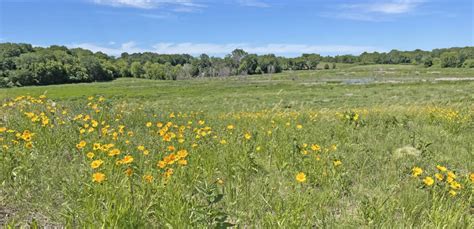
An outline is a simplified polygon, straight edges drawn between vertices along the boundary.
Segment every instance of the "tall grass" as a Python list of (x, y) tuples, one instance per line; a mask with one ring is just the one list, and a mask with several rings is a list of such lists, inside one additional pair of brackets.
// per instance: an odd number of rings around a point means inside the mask
[[(117, 227), (121, 228), (174, 227), (358, 227), (448, 227), (470, 228), (474, 226), (472, 214), (473, 190), (473, 165), (474, 113), (472, 107), (437, 105), (373, 106), (345, 108), (311, 108), (304, 105), (298, 109), (275, 107), (268, 109), (229, 107), (224, 103), (194, 105), (190, 102), (167, 100), (167, 105), (160, 106), (146, 101), (128, 100), (100, 96), (82, 97), (72, 100), (56, 100), (45, 97), (20, 96), (8, 98), (4, 102), (0, 127), (2, 149), (0, 175), (1, 207), (13, 212), (6, 222), (11, 226), (25, 225), (57, 225), (69, 227)], [(414, 173), (414, 167), (422, 169), (421, 174)], [(433, 183), (425, 181), (427, 176), (433, 178)], [(442, 175), (443, 179), (437, 179), (436, 174)], [(448, 168), (444, 172), (440, 166)]]

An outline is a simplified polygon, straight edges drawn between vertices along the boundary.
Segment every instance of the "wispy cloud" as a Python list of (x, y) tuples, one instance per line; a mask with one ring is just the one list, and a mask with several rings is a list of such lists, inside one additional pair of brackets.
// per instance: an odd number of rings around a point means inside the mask
[(94, 52), (102, 52), (111, 55), (116, 56), (120, 56), (121, 53), (125, 52), (134, 53), (138, 53), (150, 51), (151, 50), (143, 49), (137, 47), (136, 43), (132, 41), (121, 44), (119, 47), (115, 46), (115, 41), (113, 46), (109, 43), (108, 45), (99, 45), (92, 43), (80, 43), (68, 45), (67, 46), (71, 48), (82, 48), (90, 50)]
[(342, 5), (343, 8), (355, 10), (362, 12), (370, 12), (388, 14), (400, 14), (407, 13), (413, 10), (420, 4), (425, 1), (419, 0), (393, 0), (391, 1), (380, 1), (364, 3), (346, 4)]
[(183, 8), (197, 8), (204, 7), (204, 5), (195, 3), (191, 0), (93, 0), (94, 3), (102, 5), (107, 5), (117, 7), (127, 7), (145, 9), (152, 9), (162, 7), (167, 5), (170, 6), (174, 6), (178, 9)]
[(416, 11), (423, 3), (427, 2), (427, 0), (374, 0), (370, 1), (363, 1), (355, 3), (349, 4), (341, 4), (336, 7), (333, 11), (324, 13), (320, 16), (331, 17), (345, 19), (355, 20), (370, 21), (377, 21), (386, 20), (391, 17), (411, 13)]
[(253, 7), (257, 7), (264, 8), (270, 7), (270, 4), (267, 3), (263, 1), (259, 0), (238, 0), (238, 3), (243, 6)]
[(143, 14), (139, 14), (139, 16), (140, 16), (153, 19), (165, 19), (175, 17), (173, 14), (167, 13), (159, 13), (151, 14), (145, 13)]
[(280, 54), (317, 53), (350, 53), (367, 51), (371, 51), (375, 49), (374, 47), (362, 46), (334, 45), (318, 45), (296, 44), (278, 44), (254, 45), (246, 43), (215, 44), (212, 43), (159, 43), (153, 46), (153, 48), (157, 53), (181, 53), (198, 54), (202, 53), (217, 54), (226, 54), (237, 48), (243, 49), (250, 53), (265, 54), (269, 53)]
[(264, 54), (273, 53), (279, 55), (283, 55), (292, 56), (304, 53), (339, 54), (358, 54), (367, 51), (385, 51), (377, 47), (369, 46), (339, 45), (321, 45), (299, 44), (280, 44), (276, 43), (270, 44), (260, 45), (245, 43), (229, 43), (225, 44), (207, 43), (193, 43), (189, 42), (183, 43), (158, 43), (148, 48), (139, 48), (135, 42), (127, 42), (118, 46), (104, 45), (106, 46), (87, 43), (82, 43), (69, 45), (69, 47), (79, 47), (88, 49), (95, 52), (100, 51), (111, 55), (118, 56), (124, 52), (132, 53), (145, 52), (154, 52), (162, 54), (185, 54), (198, 55), (204, 53), (217, 56), (222, 56), (229, 53), (236, 48), (240, 48), (250, 53)]

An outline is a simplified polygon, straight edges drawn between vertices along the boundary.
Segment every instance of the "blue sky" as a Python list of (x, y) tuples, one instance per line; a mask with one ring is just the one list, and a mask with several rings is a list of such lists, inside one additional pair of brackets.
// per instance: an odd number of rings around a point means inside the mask
[(217, 56), (221, 56), (236, 48), (242, 48), (252, 53), (274, 53), (278, 55), (293, 56), (303, 53), (320, 53), (324, 55), (349, 54), (357, 54), (364, 51), (379, 51), (425, 49), (459, 46), (474, 46), (473, 14), (474, 10), (472, 0), (0, 0), (0, 42), (24, 42), (40, 46), (56, 44), (72, 47), (81, 47), (118, 56), (122, 52), (137, 52), (152, 51), (160, 53), (188, 53), (194, 55), (205, 53)]

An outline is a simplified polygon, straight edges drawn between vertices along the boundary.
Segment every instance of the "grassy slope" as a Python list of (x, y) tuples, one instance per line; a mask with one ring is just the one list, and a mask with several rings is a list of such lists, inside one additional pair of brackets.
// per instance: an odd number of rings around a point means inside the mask
[[(393, 105), (444, 104), (473, 102), (473, 81), (453, 82), (446, 82), (434, 81), (435, 78), (446, 77), (455, 77), (464, 78), (474, 77), (474, 70), (468, 69), (428, 69), (410, 65), (380, 65), (358, 66), (347, 65), (336, 70), (288, 72), (272, 75), (241, 77), (233, 77), (229, 79), (209, 79), (186, 81), (158, 81), (134, 79), (119, 79), (109, 83), (103, 83), (59, 85), (40, 87), (30, 87), (7, 89), (0, 89), (0, 99), (24, 94), (37, 95), (45, 93), (51, 98), (62, 99), (75, 99), (91, 95), (102, 95), (113, 97), (144, 100), (166, 106), (171, 101), (203, 109), (210, 106), (211, 110), (242, 109), (256, 109), (291, 106), (295, 108), (308, 107), (320, 108), (325, 107), (341, 107), (346, 108), (355, 107)], [(375, 80), (363, 85), (353, 85), (359, 81), (350, 81), (350, 79)], [(224, 102), (230, 106), (224, 107), (220, 106), (213, 107), (212, 104), (220, 104)], [(439, 72), (434, 75), (429, 72)]]

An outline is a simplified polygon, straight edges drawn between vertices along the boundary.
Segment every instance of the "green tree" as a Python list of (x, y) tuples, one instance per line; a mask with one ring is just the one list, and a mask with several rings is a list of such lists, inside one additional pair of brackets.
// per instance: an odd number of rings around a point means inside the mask
[(440, 59), (441, 63), (441, 67), (445, 68), (450, 67), (458, 67), (461, 63), (457, 53), (455, 52), (446, 52), (442, 54), (441, 55)]
[(131, 66), (130, 67), (130, 72), (132, 77), (138, 78), (142, 78), (145, 72), (143, 69), (142, 64), (139, 62), (132, 62)]
[(474, 68), (474, 59), (467, 59), (469, 60), (465, 60), (463, 64), (463, 67), (468, 68)]
[(433, 58), (430, 56), (424, 56), (422, 59), (423, 65), (426, 67), (431, 67), (433, 64)]
[(253, 54), (249, 54), (251, 55), (246, 55), (241, 61), (241, 63), (238, 69), (237, 74), (245, 74), (243, 75), (250, 74), (256, 74), (256, 70), (259, 64), (257, 55)]

